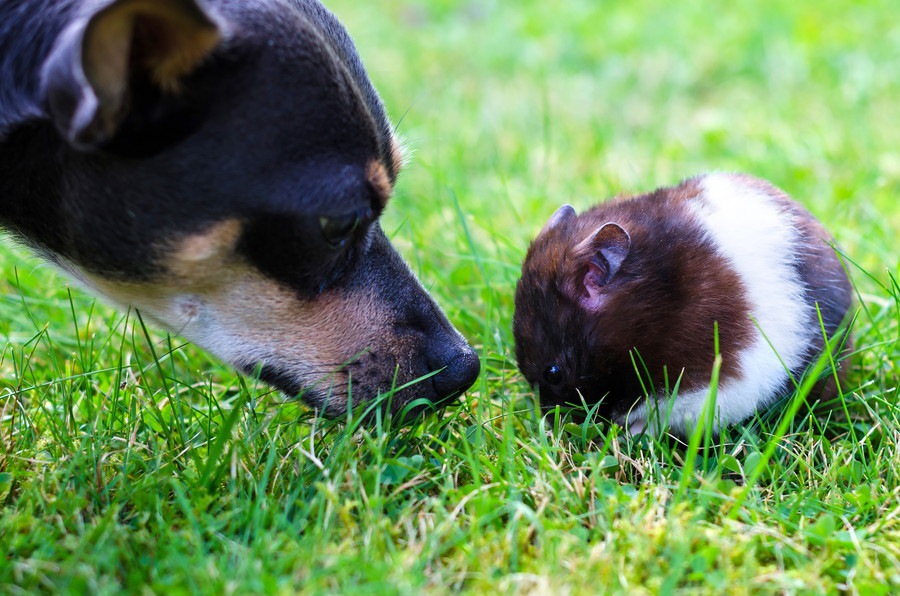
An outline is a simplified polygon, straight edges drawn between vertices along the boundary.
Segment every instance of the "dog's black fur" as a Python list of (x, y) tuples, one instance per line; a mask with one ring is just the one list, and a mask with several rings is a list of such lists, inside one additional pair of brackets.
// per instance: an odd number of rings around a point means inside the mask
[(350, 402), (360, 405), (391, 389), (429, 377), (393, 394), (392, 411), (419, 397), (440, 406), (471, 386), (480, 369), (477, 357), (405, 266), (378, 224), (403, 160), (384, 108), (344, 28), (315, 0), (5, 0), (0, 6), (0, 224), (88, 286), (117, 303), (132, 306), (245, 371), (254, 371), (288, 394), (298, 394), (327, 415), (342, 415)]

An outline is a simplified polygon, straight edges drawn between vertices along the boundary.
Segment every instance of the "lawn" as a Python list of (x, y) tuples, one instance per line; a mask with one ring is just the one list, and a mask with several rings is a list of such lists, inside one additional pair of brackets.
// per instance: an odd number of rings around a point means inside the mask
[[(731, 3), (569, 0), (564, 1), (330, 0), (328, 6), (347, 24), (411, 157), (383, 222), (404, 256), (482, 358), (482, 375), (458, 406), (409, 428), (314, 419), (308, 409), (227, 368), (182, 339), (143, 324), (138, 313), (111, 310), (9, 242), (0, 251), (0, 593), (445, 593), (900, 593), (900, 286), (900, 26), (894, 1), (740, 1)], [(559, 413), (543, 417), (515, 365), (511, 328), (514, 289), (526, 244), (560, 203), (568, 201), (580, 209), (621, 192), (649, 190), (707, 170), (743, 171), (771, 180), (807, 206), (832, 231), (846, 256), (857, 292), (855, 343), (842, 400), (807, 409), (801, 391), (778, 410), (728, 430), (719, 442), (685, 446), (672, 439), (629, 438), (618, 427), (576, 422)]]

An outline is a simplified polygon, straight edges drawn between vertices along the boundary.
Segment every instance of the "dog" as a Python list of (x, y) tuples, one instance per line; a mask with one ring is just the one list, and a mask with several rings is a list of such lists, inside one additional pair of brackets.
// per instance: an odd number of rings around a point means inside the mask
[(306, 402), (324, 416), (334, 417), (373, 404), (379, 396), (390, 395), (390, 413), (446, 406), (471, 386), (480, 372), (477, 355), (415, 278), (379, 226), (404, 158), (383, 106), (344, 27), (316, 0), (12, 0), (0, 4), (0, 226), (93, 291), (119, 305), (134, 308), (162, 326), (193, 341), (240, 370)]

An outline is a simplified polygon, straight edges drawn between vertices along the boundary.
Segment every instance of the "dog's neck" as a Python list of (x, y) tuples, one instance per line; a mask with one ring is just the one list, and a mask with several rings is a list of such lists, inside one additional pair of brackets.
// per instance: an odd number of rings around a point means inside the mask
[(77, 6), (77, 0), (29, 0), (25, 2), (0, 2), (0, 141), (4, 140), (10, 129), (27, 120), (39, 117), (43, 114), (39, 92), (41, 65), (51, 50), (69, 15)]

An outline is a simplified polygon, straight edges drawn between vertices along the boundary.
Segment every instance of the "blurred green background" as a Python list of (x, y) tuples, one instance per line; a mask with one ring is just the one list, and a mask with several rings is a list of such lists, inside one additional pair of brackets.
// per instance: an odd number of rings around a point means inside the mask
[(561, 201), (583, 207), (621, 192), (645, 191), (709, 170), (739, 170), (769, 179), (805, 204), (831, 228), (846, 251), (883, 280), (884, 269), (896, 270), (900, 211), (896, 201), (900, 171), (900, 25), (890, 2), (737, 2), (714, 6), (704, 2), (606, 2), (567, 0), (563, 2), (383, 2), (363, 4), (337, 1), (328, 4), (347, 25), (401, 133), (413, 151), (387, 223), (404, 220), (429, 246), (462, 247), (454, 202), (461, 204), (482, 251), (514, 265), (530, 237)]

